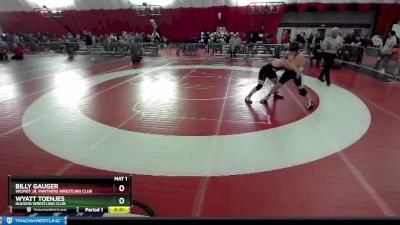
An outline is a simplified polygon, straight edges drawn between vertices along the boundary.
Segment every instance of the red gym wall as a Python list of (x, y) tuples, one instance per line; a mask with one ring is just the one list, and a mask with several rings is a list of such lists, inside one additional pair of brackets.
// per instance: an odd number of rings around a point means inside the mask
[[(195, 36), (199, 36), (201, 31), (214, 31), (217, 26), (226, 26), (229, 31), (257, 31), (260, 27), (262, 20), (262, 16), (250, 17), (248, 7), (226, 7), (165, 9), (162, 16), (156, 18), (157, 23), (163, 35), (174, 41), (180, 41)], [(74, 32), (80, 32), (86, 27), (95, 34), (101, 34), (113, 32), (118, 33), (125, 31), (145, 32), (148, 33), (153, 32), (148, 17), (137, 17), (135, 12), (129, 9), (120, 9), (118, 10), (100, 10), (78, 11), (64, 11), (64, 18), (61, 20), (66, 23)], [(61, 35), (66, 33), (65, 28), (57, 21), (45, 19), (38, 13), (32, 12), (4, 12), (0, 14), (0, 25), (4, 32), (15, 33), (31, 32), (54, 33)], [(400, 4), (380, 4), (380, 13), (377, 22), (375, 33), (383, 34), (390, 28), (393, 23), (397, 23), (400, 19)], [(275, 32), (279, 25), (282, 14), (277, 15), (268, 15), (265, 21), (265, 32)], [(311, 4), (297, 4), (300, 12), (305, 11), (309, 6), (314, 5), (323, 13), (330, 4), (315, 3)], [(362, 12), (369, 10), (374, 4), (359, 4), (359, 10)], [(349, 4), (335, 4), (339, 11), (346, 10)], [(218, 20), (217, 16), (218, 12), (222, 12), (222, 19)], [(253, 29), (251, 30), (251, 24), (253, 24)]]

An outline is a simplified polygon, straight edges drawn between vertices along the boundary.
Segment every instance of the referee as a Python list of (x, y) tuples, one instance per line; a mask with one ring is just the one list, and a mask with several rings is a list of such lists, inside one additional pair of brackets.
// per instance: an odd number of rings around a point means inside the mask
[(323, 68), (318, 79), (322, 82), (324, 82), (324, 75), (326, 80), (327, 86), (330, 86), (330, 71), (334, 64), (334, 60), (336, 56), (337, 52), (340, 47), (342, 43), (342, 39), (339, 35), (338, 37), (339, 32), (339, 28), (335, 27), (331, 29), (331, 35), (325, 38), (321, 46), (321, 47), (323, 51), (323, 58), (325, 63)]

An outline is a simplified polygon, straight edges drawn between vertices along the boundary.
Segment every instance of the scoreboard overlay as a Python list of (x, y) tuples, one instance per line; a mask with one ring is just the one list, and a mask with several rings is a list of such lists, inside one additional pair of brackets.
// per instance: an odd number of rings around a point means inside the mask
[(8, 176), (8, 189), (9, 193), (8, 204), (11, 212), (33, 213), (56, 212), (99, 213), (130, 213), (130, 208), (132, 205), (132, 176), (65, 176), (43, 176), (39, 177), (13, 176)]

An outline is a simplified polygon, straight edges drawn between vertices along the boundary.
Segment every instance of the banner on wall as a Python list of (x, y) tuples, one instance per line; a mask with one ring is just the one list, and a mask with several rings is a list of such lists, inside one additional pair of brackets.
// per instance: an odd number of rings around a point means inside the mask
[[(48, 7), (55, 7), (67, 10), (73, 10), (110, 9), (127, 9), (133, 4), (141, 4), (144, 2), (151, 4), (159, 5), (164, 8), (202, 8), (228, 6), (247, 6), (253, 2), (261, 2), (256, 0), (178, 0), (111, 0), (56, 0), (7, 0), (9, 1), (2, 0), (0, 3), (0, 12), (27, 11), (31, 11), (35, 8), (45, 5)], [(350, 0), (267, 0), (271, 2), (283, 2), (287, 4), (291, 4), (295, 3), (299, 4), (320, 3), (334, 4), (343, 3), (359, 3), (361, 4), (366, 3), (389, 4), (393, 4), (398, 3), (398, 0), (356, 0), (358, 1)]]

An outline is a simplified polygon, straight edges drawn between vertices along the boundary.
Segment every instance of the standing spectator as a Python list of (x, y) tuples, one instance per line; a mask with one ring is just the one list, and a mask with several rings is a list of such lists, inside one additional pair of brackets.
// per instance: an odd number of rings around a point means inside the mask
[(344, 39), (344, 44), (350, 45), (351, 43), (355, 41), (354, 32), (352, 29), (346, 36)]
[(134, 41), (131, 46), (131, 62), (134, 63), (140, 62), (142, 60), (143, 50), (141, 46), (137, 43)]
[(204, 35), (203, 39), (204, 37), (205, 51), (207, 53), (209, 53), (209, 44), (210, 36), (209, 32), (205, 32)]
[(256, 43), (256, 38), (253, 32), (251, 34), (250, 32), (250, 37), (248, 41), (250, 43)]
[(204, 37), (203, 35), (204, 43), (207, 47), (208, 44), (208, 40), (209, 42), (210, 37), (208, 32), (204, 32)]
[(313, 64), (312, 61), (314, 58), (316, 61), (316, 66), (319, 67), (320, 67), (320, 63), (323, 55), (321, 47), (321, 41), (322, 41), (321, 37), (317, 35), (315, 38), (314, 37), (311, 44), (312, 48), (312, 58), (310, 58), (311, 65)]
[(3, 60), (8, 60), (7, 49), (7, 45), (1, 38), (0, 40), (0, 58), (1, 62)]
[(104, 46), (106, 51), (109, 51), (110, 50), (111, 38), (110, 36), (112, 36), (107, 34), (105, 36), (105, 46)]
[(66, 49), (68, 54), (71, 59), (74, 57), (75, 50), (77, 47), (76, 41), (73, 35), (69, 32), (68, 31), (66, 38)]
[(227, 31), (224, 35), (224, 39), (225, 43), (229, 43), (230, 40), (232, 35), (228, 32)]
[(127, 41), (128, 37), (128, 35), (126, 31), (123, 31), (121, 36), (119, 37), (123, 39), (121, 40), (125, 41), (123, 42)]
[(263, 37), (263, 44), (271, 44), (271, 37), (270, 33), (266, 33)]
[(83, 37), (85, 44), (88, 49), (90, 53), (91, 55), (92, 53), (92, 51), (93, 39), (91, 34), (86, 28), (83, 32)]
[(306, 41), (302, 34), (300, 33), (299, 32), (296, 36), (296, 37), (295, 41), (299, 43), (300, 50), (301, 49), (303, 49), (306, 42)]
[(15, 34), (14, 33), (15, 43), (17, 46), (22, 40), (19, 39), (21, 38), (17, 35)]
[(275, 35), (276, 34), (271, 34), (271, 44), (278, 44), (278, 41)]
[(229, 38), (230, 53), (231, 58), (236, 57), (235, 47), (236, 43), (236, 40), (235, 35), (232, 35), (230, 39)]
[(339, 39), (340, 45), (343, 45), (344, 44), (344, 40), (342, 34), (342, 32), (340, 32), (340, 29), (337, 37), (338, 41)]
[(335, 27), (331, 29), (331, 35), (325, 38), (323, 42), (322, 43), (321, 47), (323, 51), (323, 57), (325, 64), (325, 65), (318, 78), (321, 82), (324, 82), (324, 76), (326, 79), (327, 86), (330, 86), (330, 71), (334, 64), (334, 60), (337, 54), (337, 52), (341, 45), (342, 41), (342, 39), (338, 37), (339, 32), (339, 28)]
[(307, 38), (307, 43), (310, 44), (312, 44), (314, 39), (314, 34), (312, 33), (310, 33), (308, 40)]
[(276, 44), (278, 44), (278, 39), (277, 41), (276, 35), (271, 33), (271, 43), (272, 45), (276, 45), (273, 49), (274, 51), (274, 58), (280, 58), (280, 50), (281, 50), (279, 45)]
[(289, 31), (285, 31), (284, 35), (282, 39), (282, 43), (285, 44), (290, 42), (290, 32)]
[(11, 52), (16, 46), (16, 42), (15, 37), (17, 35), (10, 35), (8, 38), (8, 48)]
[(362, 45), (363, 43), (360, 36), (357, 36), (355, 41), (350, 44), (353, 46), (353, 51), (356, 55), (356, 62), (359, 66), (361, 64), (363, 53), (364, 53)]
[(150, 38), (147, 34), (145, 37), (144, 35), (143, 42), (150, 42)]
[(37, 43), (38, 42), (42, 42), (43, 40), (43, 36), (39, 31), (36, 36)]
[(21, 44), (18, 44), (14, 49), (14, 56), (11, 57), (11, 59), (18, 60), (22, 60), (24, 58), (24, 54), (23, 49)]
[(362, 41), (362, 45), (363, 47), (367, 47), (371, 46), (371, 40), (369, 36), (367, 35), (365, 35), (364, 39)]
[[(392, 53), (391, 51), (393, 47), (397, 44), (397, 40), (396, 33), (395, 31), (391, 31), (390, 33), (389, 31), (388, 37), (383, 47), (380, 52), (380, 56), (374, 68), (380, 71), (378, 72), (385, 73), (385, 69), (386, 69), (390, 59)], [(382, 62), (383, 60), (383, 68), (379, 69)]]
[(233, 34), (230, 39), (229, 41), (231, 57), (236, 57), (236, 53), (239, 51), (241, 43), (241, 41), (237, 35), (238, 34)]
[(244, 40), (245, 42), (246, 38), (246, 33), (242, 32), (240, 32), (239, 35), (240, 40), (243, 41)]
[(140, 43), (143, 42), (142, 36), (138, 33), (136, 33), (134, 38), (134, 42), (136, 43)]
[(76, 34), (75, 37), (76, 41), (79, 41), (77, 42), (82, 41), (80, 34)]
[(268, 41), (267, 39), (268, 43), (268, 44), (272, 44), (272, 38), (273, 34), (272, 33), (268, 33)]
[(398, 45), (391, 49), (392, 54), (396, 59), (397, 62), (395, 67), (394, 72), (393, 74), (397, 77), (399, 77), (400, 75), (400, 48)]

